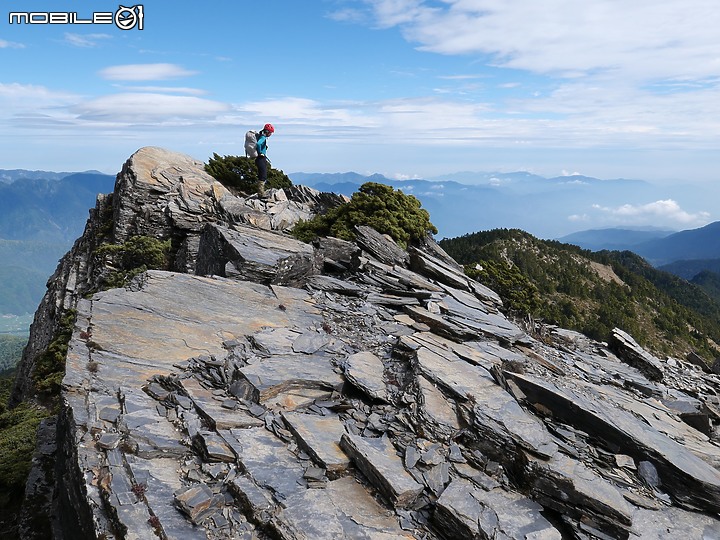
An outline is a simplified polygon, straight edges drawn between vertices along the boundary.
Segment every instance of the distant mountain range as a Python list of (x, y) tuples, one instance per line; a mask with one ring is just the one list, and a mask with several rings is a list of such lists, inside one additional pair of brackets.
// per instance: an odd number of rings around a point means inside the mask
[(82, 233), (88, 216), (89, 209), (95, 206), (96, 197), (100, 193), (113, 192), (115, 177), (93, 171), (80, 173), (56, 173), (44, 171), (0, 170), (0, 284), (0, 315), (33, 313), (44, 293), (46, 281), (56, 268), (58, 261)]
[[(365, 182), (379, 182), (416, 196), (430, 213), (431, 220), (439, 230), (438, 239), (458, 237), (476, 232), (500, 229), (517, 229), (526, 231), (538, 238), (554, 239), (593, 251), (609, 250), (630, 251), (643, 257), (653, 265), (698, 284), (720, 302), (720, 222), (680, 232), (662, 223), (662, 216), (652, 212), (647, 215), (652, 221), (645, 227), (607, 227), (584, 230), (567, 234), (567, 228), (577, 230), (587, 217), (627, 213), (656, 201), (679, 200), (678, 206), (683, 208), (705, 197), (705, 204), (713, 198), (706, 190), (693, 188), (690, 184), (673, 188), (660, 188), (645, 181), (624, 179), (602, 180), (581, 175), (573, 175), (547, 178), (528, 172), (509, 173), (487, 172), (461, 172), (425, 180), (392, 180), (378, 174), (367, 176), (356, 173), (293, 173), (289, 175), (292, 180), (325, 191), (332, 191), (350, 196)], [(699, 205), (695, 211), (704, 210)]]
[[(12, 183), (18, 180), (29, 179), (38, 180), (59, 180), (74, 173), (66, 172), (56, 172), (35, 170), (33, 171), (20, 169), (6, 170), (0, 170), (0, 183)], [(86, 171), (92, 173), (98, 171)]]
[(644, 230), (622, 229), (618, 228), (582, 231), (559, 238), (561, 242), (573, 244), (592, 251), (609, 250), (630, 250), (644, 258), (653, 265), (687, 279), (691, 278), (702, 270), (717, 271), (720, 267), (720, 222), (713, 222), (703, 227), (677, 232), (667, 231), (658, 229)]
[(585, 249), (593, 251), (608, 250), (631, 250), (635, 247), (649, 241), (664, 238), (674, 233), (675, 231), (647, 227), (645, 228), (618, 228), (598, 229), (581, 231), (564, 236), (557, 239), (559, 241), (565, 243), (573, 244)]
[(661, 201), (682, 213), (683, 217), (694, 219), (700, 225), (707, 223), (714, 194), (707, 191), (717, 189), (720, 198), (720, 187), (694, 188), (690, 182), (680, 186), (659, 186), (642, 180), (624, 179), (603, 180), (582, 175), (572, 175), (547, 178), (528, 172), (469, 172), (450, 174), (429, 179), (394, 180), (378, 174), (366, 176), (355, 172), (341, 173), (289, 173), (293, 182), (310, 186), (323, 191), (332, 191), (350, 196), (364, 182), (379, 182), (416, 196), (431, 216), (431, 220), (439, 230), (438, 238), (455, 237), (475, 231), (503, 228), (524, 230), (539, 238), (556, 239), (583, 229), (602, 229), (618, 227), (618, 223), (631, 223), (670, 232), (679, 230), (676, 214), (655, 208), (654, 204)]
[(88, 209), (93, 207), (98, 193), (108, 193), (113, 190), (115, 177), (99, 173), (90, 172), (69, 174), (58, 179), (52, 178), (30, 178), (21, 176), (10, 183), (0, 183), (0, 238), (10, 240), (27, 240), (71, 243), (81, 234), (88, 215)]

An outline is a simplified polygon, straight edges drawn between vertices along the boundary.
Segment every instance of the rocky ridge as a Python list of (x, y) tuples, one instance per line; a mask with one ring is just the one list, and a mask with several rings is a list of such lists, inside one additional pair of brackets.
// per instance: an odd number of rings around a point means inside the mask
[[(57, 419), (44, 423), (27, 492), (23, 537), (87, 538), (400, 539), (720, 538), (720, 448), (717, 443), (720, 378), (683, 359), (656, 359), (619, 328), (610, 344), (596, 343), (577, 333), (553, 327), (526, 328), (504, 316), (498, 295), (466, 276), (432, 239), (406, 250), (368, 227), (358, 227), (355, 243), (326, 237), (309, 246), (282, 233), (300, 220), (343, 202), (337, 197), (298, 186), (251, 197), (233, 195), (188, 157), (156, 148), (142, 148), (125, 163), (111, 196), (100, 196), (83, 235), (60, 264), (36, 317), (15, 392), (16, 400), (28, 395), (35, 357), (49, 344), (63, 310), (78, 310), (63, 382), (63, 405)], [(127, 287), (93, 293), (107, 269), (93, 254), (102, 241), (122, 242), (136, 234), (172, 240), (173, 270), (144, 272)], [(51, 506), (50, 519), (38, 524), (38, 507)]]

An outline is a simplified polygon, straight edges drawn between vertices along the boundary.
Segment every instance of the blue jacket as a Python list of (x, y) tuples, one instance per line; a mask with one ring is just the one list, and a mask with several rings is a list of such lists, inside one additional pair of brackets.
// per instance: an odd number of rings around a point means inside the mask
[(257, 138), (256, 148), (257, 146), (258, 155), (261, 155), (266, 156), (267, 152), (267, 137), (263, 134), (262, 133), (258, 139)]

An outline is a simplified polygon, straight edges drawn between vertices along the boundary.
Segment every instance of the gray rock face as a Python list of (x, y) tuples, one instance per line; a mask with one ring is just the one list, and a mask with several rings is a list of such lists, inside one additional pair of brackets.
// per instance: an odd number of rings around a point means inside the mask
[(229, 228), (213, 225), (206, 225), (203, 230), (198, 247), (197, 273), (203, 275), (217, 275), (262, 283), (299, 284), (308, 276), (314, 273), (314, 253), (311, 246), (290, 238), (267, 231), (240, 225)]
[[(503, 314), (499, 296), (472, 280), (431, 239), (406, 251), (371, 229), (359, 227), (357, 243), (325, 238), (308, 246), (283, 233), (294, 221), (337, 204), (339, 198), (297, 186), (260, 197), (237, 197), (215, 182), (192, 159), (159, 149), (142, 149), (126, 163), (113, 196), (100, 198), (85, 232), (59, 266), (36, 318), (21, 372), (29, 377), (36, 356), (51, 339), (63, 308), (78, 309), (63, 382), (63, 404), (56, 423), (44, 425), (28, 493), (23, 538), (43, 538), (382, 539), (716, 538), (720, 529), (720, 451), (717, 444), (720, 377), (687, 362), (656, 359), (620, 330), (612, 349), (569, 331), (547, 328), (540, 340)], [(89, 294), (103, 270), (92, 257), (106, 216), (113, 215), (113, 238), (119, 242), (139, 233), (175, 240), (174, 271), (147, 271), (128, 287)], [(58, 516), (33, 530), (32, 516)], [(27, 391), (26, 381), (18, 380), (17, 396)]]

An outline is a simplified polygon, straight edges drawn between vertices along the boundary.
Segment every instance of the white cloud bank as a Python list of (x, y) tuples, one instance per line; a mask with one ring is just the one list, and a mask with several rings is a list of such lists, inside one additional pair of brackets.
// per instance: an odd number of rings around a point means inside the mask
[(443, 54), (487, 54), (496, 65), (540, 73), (555, 73), (570, 77), (597, 72), (619, 72), (634, 79), (717, 77), (720, 66), (717, 50), (717, 30), (720, 26), (720, 11), (716, 0), (672, 0), (659, 2), (655, 0), (594, 0), (587, 2), (572, 0), (512, 0), (446, 0), (433, 4), (420, 0), (367, 0), (377, 24), (384, 28), (399, 26), (407, 39), (418, 44), (420, 49)]
[(593, 209), (618, 222), (625, 224), (634, 224), (639, 223), (644, 224), (675, 225), (685, 227), (706, 225), (710, 218), (710, 213), (703, 211), (692, 213), (683, 210), (677, 202), (671, 199), (666, 199), (640, 205), (625, 204), (615, 208), (593, 205)]
[[(420, 50), (438, 54), (469, 57), (468, 72), (474, 63), (481, 74), (485, 65), (508, 69), (495, 73), (497, 88), (507, 92), (486, 97), (485, 115), (476, 110), (467, 118), (477, 129), (466, 132), (469, 142), (479, 135), (501, 145), (511, 140), (534, 145), (573, 148), (599, 146), (654, 148), (716, 148), (720, 122), (720, 59), (718, 52), (718, 29), (720, 25), (720, 4), (715, 0), (634, 0), (594, 0), (582, 3), (576, 0), (444, 0), (438, 3), (421, 0), (363, 0), (354, 4), (365, 7), (365, 19), (381, 29), (397, 28), (403, 36)], [(517, 79), (525, 80), (523, 73), (540, 78), (542, 84), (501, 79), (514, 74), (517, 69)], [(458, 84), (475, 74), (440, 75), (446, 83), (455, 80)], [(528, 90), (511, 94), (517, 88)], [(443, 87), (443, 95), (452, 92)]]
[(72, 109), (81, 120), (108, 121), (119, 125), (125, 123), (164, 123), (212, 118), (229, 110), (229, 106), (223, 103), (191, 96), (181, 96), (151, 93), (138, 93), (115, 94), (94, 99), (78, 105)]

